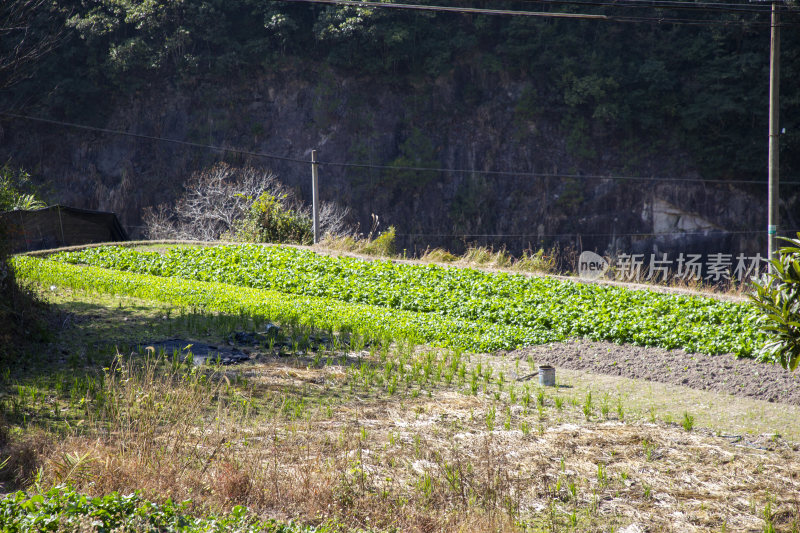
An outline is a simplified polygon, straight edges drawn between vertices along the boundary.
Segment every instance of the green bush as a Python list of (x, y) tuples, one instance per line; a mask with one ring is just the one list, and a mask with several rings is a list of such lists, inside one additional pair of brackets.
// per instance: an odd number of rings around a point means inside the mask
[(313, 244), (313, 230), (311, 218), (298, 208), (292, 207), (286, 195), (275, 195), (264, 192), (253, 204), (247, 217), (237, 229), (236, 236), (239, 240), (255, 242)]
[(785, 368), (794, 371), (800, 361), (800, 232), (797, 239), (782, 238), (791, 244), (778, 249), (778, 258), (770, 261), (771, 270), (752, 282), (754, 290), (750, 297), (762, 313), (758, 320), (759, 327), (770, 336), (761, 350), (761, 356), (766, 359), (778, 362)]
[(367, 242), (361, 251), (366, 254), (369, 255), (388, 257), (394, 256), (396, 252), (395, 243), (396, 232), (394, 226), (390, 226), (386, 231), (382, 232), (375, 238)]

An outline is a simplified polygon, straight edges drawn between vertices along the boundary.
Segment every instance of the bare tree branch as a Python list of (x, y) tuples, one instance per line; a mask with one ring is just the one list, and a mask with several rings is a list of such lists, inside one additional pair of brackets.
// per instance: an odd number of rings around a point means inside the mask
[[(1, 0), (0, 5), (0, 89), (7, 88), (32, 75), (32, 66), (61, 43), (65, 35), (64, 25), (52, 23), (55, 12), (52, 4), (49, 0)], [(51, 24), (49, 28), (37, 27), (35, 23), (38, 17), (46, 17)]]
[[(145, 209), (144, 216), (147, 236), (152, 239), (179, 239), (213, 241), (222, 238), (235, 238), (237, 227), (248, 215), (254, 202), (264, 193), (280, 199), (285, 208), (298, 212), (310, 220), (311, 214), (310, 209), (304, 206), (269, 172), (265, 173), (252, 167), (235, 168), (221, 162), (210, 168), (195, 174), (185, 183), (183, 196), (172, 207), (164, 205)], [(346, 221), (350, 211), (331, 203), (321, 203), (320, 220), (323, 233), (338, 236), (352, 233)]]

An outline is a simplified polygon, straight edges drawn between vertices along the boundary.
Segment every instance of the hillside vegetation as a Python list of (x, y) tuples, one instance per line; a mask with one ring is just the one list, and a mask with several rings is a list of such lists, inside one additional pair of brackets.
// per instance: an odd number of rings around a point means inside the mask
[[(219, 2), (103, 0), (91, 3), (68, 1), (51, 8), (43, 2), (31, 17), (32, 31), (47, 32), (55, 22), (66, 27), (60, 46), (36, 68), (34, 77), (16, 86), (12, 96), (27, 107), (47, 108), (52, 114), (98, 123), (111, 102), (165, 81), (174, 86), (193, 86), (201, 80), (279, 69), (296, 60), (351, 72), (353, 76), (392, 80), (401, 86), (413, 86), (420, 97), (439, 77), (455, 77), (464, 109), (478, 101), (494, 99), (495, 95), (482, 92), (481, 77), (492, 76), (516, 80), (525, 86), (516, 105), (521, 120), (547, 116), (559, 122), (574, 148), (588, 158), (599, 156), (594, 138), (630, 145), (631, 151), (652, 143), (677, 143), (693, 155), (695, 165), (708, 177), (760, 179), (763, 175), (767, 125), (768, 16), (745, 12), (729, 13), (690, 11), (692, 20), (725, 21), (731, 25), (675, 25), (647, 22), (626, 24), (524, 17), (494, 17), (242, 0)], [(783, 35), (782, 85), (787, 88), (800, 84), (800, 33), (787, 28)], [(671, 19), (689, 15), (681, 10), (612, 9), (588, 5), (538, 6), (542, 9)], [(787, 175), (800, 169), (800, 134), (790, 121), (784, 136), (782, 166)], [(782, 92), (783, 117), (797, 116), (800, 105), (797, 91)], [(434, 155), (409, 135), (408, 157), (417, 164)], [(526, 3), (508, 1), (491, 3), (494, 8), (531, 9)], [(785, 22), (798, 22), (792, 11), (784, 16)], [(326, 114), (324, 101), (318, 113)]]

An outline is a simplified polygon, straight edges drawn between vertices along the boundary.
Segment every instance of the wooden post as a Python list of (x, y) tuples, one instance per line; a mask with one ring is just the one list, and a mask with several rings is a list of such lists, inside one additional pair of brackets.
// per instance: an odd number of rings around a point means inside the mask
[(64, 233), (63, 224), (60, 207), (60, 205), (57, 205), (58, 214), (60, 230), (61, 234), (62, 241), (61, 246), (66, 246)]
[(316, 150), (312, 150), (311, 154), (312, 168), (312, 200), (313, 222), (313, 234), (314, 244), (318, 244), (321, 237), (319, 229), (319, 212), (318, 189), (318, 168)]
[(768, 187), (768, 259), (777, 259), (777, 230), (779, 223), (779, 95), (780, 75), (779, 71), (780, 63), (780, 22), (778, 5), (777, 1), (773, 1), (771, 16), (770, 80), (769, 123)]

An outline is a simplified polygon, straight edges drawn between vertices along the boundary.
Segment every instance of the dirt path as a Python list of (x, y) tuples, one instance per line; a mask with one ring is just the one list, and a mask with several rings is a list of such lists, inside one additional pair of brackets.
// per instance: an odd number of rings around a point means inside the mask
[(712, 356), (699, 354), (689, 354), (682, 350), (670, 350), (583, 340), (575, 340), (558, 343), (521, 348), (507, 353), (510, 357), (526, 358), (531, 357), (538, 364), (548, 363), (554, 366), (603, 374), (681, 385), (697, 389), (727, 393), (772, 402), (777, 402), (800, 406), (800, 372), (789, 372), (777, 365), (762, 363), (749, 359), (737, 359), (731, 355)]

